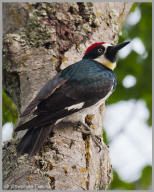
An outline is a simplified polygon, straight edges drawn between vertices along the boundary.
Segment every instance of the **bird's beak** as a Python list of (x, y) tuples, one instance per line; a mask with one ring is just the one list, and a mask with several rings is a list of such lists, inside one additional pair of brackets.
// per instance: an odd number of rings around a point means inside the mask
[(117, 52), (131, 42), (129, 41), (125, 42), (119, 44), (115, 46), (113, 46), (115, 52)]
[(105, 57), (110, 61), (113, 63), (117, 60), (116, 59), (117, 52), (131, 42), (124, 42), (119, 44), (118, 44), (114, 46), (110, 46), (108, 47), (106, 52), (105, 53)]

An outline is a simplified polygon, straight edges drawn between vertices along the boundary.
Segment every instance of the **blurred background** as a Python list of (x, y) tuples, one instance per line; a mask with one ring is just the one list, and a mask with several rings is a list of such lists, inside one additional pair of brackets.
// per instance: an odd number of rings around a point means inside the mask
[[(124, 48), (119, 53), (118, 64), (115, 71), (118, 81), (118, 85), (116, 90), (108, 100), (106, 103), (106, 109), (103, 126), (104, 131), (103, 135), (105, 143), (109, 146), (111, 161), (113, 168), (113, 179), (109, 189), (138, 190), (145, 190), (152, 189), (152, 3), (134, 3), (125, 23), (122, 30), (119, 35), (119, 43), (127, 40), (131, 40), (131, 43)], [(3, 90), (3, 114), (2, 140), (3, 142), (8, 140), (12, 137), (13, 127), (17, 119), (17, 111), (15, 105)]]

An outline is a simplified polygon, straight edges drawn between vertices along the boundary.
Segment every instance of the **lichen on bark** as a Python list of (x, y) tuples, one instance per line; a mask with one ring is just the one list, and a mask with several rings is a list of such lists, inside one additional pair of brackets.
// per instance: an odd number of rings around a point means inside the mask
[[(68, 3), (42, 3), (3, 3), (3, 22), (4, 26), (3, 51), (3, 85), (5, 90), (17, 105), (20, 114), (35, 96), (42, 86), (60, 70), (80, 60), (87, 46), (94, 42), (105, 41), (112, 43), (116, 43), (118, 39), (118, 34), (132, 4), (130, 3)], [(25, 155), (14, 161), (16, 154), (15, 147), (19, 139), (19, 135), (9, 142), (6, 142), (3, 148), (3, 189), (41, 189), (70, 190), (97, 190), (106, 189), (111, 181), (112, 177), (112, 169), (111, 167), (108, 148), (102, 140), (102, 149), (100, 154), (90, 135), (85, 137), (81, 132), (76, 130), (75, 121), (77, 115), (82, 116), (82, 112), (69, 118), (67, 123), (63, 122), (54, 127), (51, 134), (39, 153), (30, 160), (27, 160)], [(93, 133), (102, 134), (102, 114), (104, 113), (105, 103), (98, 108), (88, 112), (86, 119)], [(19, 119), (17, 119), (19, 124), (27, 119)], [(21, 18), (17, 17), (21, 14)]]

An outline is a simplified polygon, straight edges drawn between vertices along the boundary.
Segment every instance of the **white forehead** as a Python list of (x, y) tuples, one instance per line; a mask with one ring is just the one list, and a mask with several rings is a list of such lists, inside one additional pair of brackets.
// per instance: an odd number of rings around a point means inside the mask
[(109, 46), (114, 46), (108, 43), (105, 43), (102, 45), (106, 48)]

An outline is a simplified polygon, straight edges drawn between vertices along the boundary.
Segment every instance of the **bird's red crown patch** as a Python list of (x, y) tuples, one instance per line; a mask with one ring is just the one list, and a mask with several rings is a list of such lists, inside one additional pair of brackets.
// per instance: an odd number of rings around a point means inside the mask
[(98, 43), (95, 43), (88, 47), (85, 52), (84, 54), (85, 54), (89, 51), (93, 49), (94, 47), (98, 45), (105, 44), (107, 42), (102, 42)]

